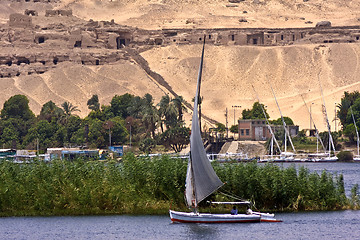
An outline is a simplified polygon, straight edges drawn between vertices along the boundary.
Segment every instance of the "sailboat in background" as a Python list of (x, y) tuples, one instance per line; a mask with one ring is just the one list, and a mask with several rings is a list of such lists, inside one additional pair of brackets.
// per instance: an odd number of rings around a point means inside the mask
[[(281, 153), (281, 150), (277, 140), (276, 139), (275, 135), (270, 125), (270, 123), (267, 117), (265, 110), (261, 104), (259, 104), (261, 108), (264, 115), (265, 121), (266, 119), (266, 124), (271, 135), (270, 150), (270, 155), (265, 155), (259, 158), (258, 162), (275, 162), (282, 161), (279, 155), (274, 155), (274, 142), (276, 145), (279, 153)], [(256, 95), (258, 102), (260, 103), (260, 99), (253, 85), (252, 86), (252, 87)]]
[[(206, 154), (200, 132), (198, 110), (198, 102), (200, 95), (200, 89), (203, 63), (205, 42), (205, 35), (201, 58), (197, 82), (197, 87), (195, 97), (190, 140), (190, 151), (186, 179), (186, 189), (185, 191), (186, 203), (189, 208), (193, 210), (192, 212), (181, 212), (169, 210), (170, 217), (173, 222), (198, 223), (232, 223), (255, 222), (265, 221), (272, 222), (277, 222), (273, 214), (254, 212), (249, 212), (249, 214), (239, 214), (233, 215), (229, 213), (227, 214), (220, 214), (198, 213), (198, 206), (200, 202), (220, 188), (224, 183), (218, 178)], [(240, 202), (216, 202), (217, 204), (250, 205), (250, 202), (246, 201)]]
[[(307, 105), (305, 101), (303, 96), (301, 95), (303, 102), (309, 113), (311, 122), (312, 122), (315, 130), (315, 135), (317, 139), (317, 149), (316, 153), (309, 153), (306, 158), (305, 161), (317, 162), (321, 161), (324, 157), (327, 157), (326, 149), (324, 144), (321, 138), (320, 137), (319, 132), (314, 121), (312, 117), (312, 114)], [(323, 153), (319, 152), (319, 141), (324, 151)]]
[(353, 158), (354, 161), (360, 161), (359, 148), (359, 135), (355, 119), (353, 114), (352, 107), (350, 107), (352, 117), (354, 125), (356, 131), (357, 139), (357, 156), (356, 154)]
[[(338, 159), (335, 155), (335, 148), (333, 140), (331, 133), (331, 130), (327, 114), (325, 103), (324, 94), (323, 96), (323, 91), (319, 76), (320, 74), (319, 72), (318, 76), (318, 80), (321, 92), (323, 103), (323, 105), (324, 109), (323, 109), (325, 117), (327, 127), (329, 136), (328, 149), (328, 151), (327, 156), (323, 157), (322, 157), (320, 161), (327, 162), (333, 162), (338, 160)], [(332, 148), (334, 154), (332, 157), (331, 154), (331, 150)]]
[[(296, 151), (293, 144), (291, 137), (285, 122), (280, 108), (278, 102), (276, 98), (275, 93), (270, 83), (271, 82), (268, 82), (272, 91), (277, 106), (281, 117), (284, 129), (284, 151), (280, 153), (280, 157), (281, 161), (295, 161), (295, 157)], [(290, 143), (293, 150), (293, 152), (287, 152), (287, 138), (288, 138)]]

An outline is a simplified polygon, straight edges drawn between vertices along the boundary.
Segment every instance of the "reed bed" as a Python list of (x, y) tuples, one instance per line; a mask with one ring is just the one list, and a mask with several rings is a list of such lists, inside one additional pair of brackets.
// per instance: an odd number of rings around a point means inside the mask
[[(29, 163), (19, 164), (6, 161), (0, 161), (0, 216), (47, 215), (86, 215), (109, 214), (162, 214), (167, 213), (168, 209), (185, 210), (184, 196), (187, 161), (170, 157), (165, 155), (157, 158), (140, 158), (128, 153), (121, 162), (114, 162), (86, 161), (82, 159), (74, 161), (65, 161), (57, 160), (47, 163), (40, 161)], [(228, 164), (214, 164), (215, 171), (226, 184), (221, 190), (251, 200), (256, 208), (261, 209), (281, 211), (308, 210), (330, 210), (354, 207), (354, 203), (346, 197), (342, 175), (333, 176), (325, 171), (319, 175), (304, 168), (297, 170), (293, 167), (285, 168), (270, 164), (259, 167), (256, 163), (230, 163)], [(230, 200), (219, 193), (209, 196), (209, 200)], [(353, 197), (358, 199), (357, 188)]]

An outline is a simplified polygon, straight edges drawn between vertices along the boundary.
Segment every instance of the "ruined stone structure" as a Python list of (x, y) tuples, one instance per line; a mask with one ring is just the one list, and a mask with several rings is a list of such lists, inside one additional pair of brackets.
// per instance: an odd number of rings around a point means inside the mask
[(35, 2), (46, 3), (54, 3), (62, 1), (60, 0), (11, 0), (14, 2), (25, 2), (25, 3), (30, 2), (37, 3)]
[(38, 14), (36, 10), (32, 10), (26, 9), (24, 13), (25, 15), (32, 16), (38, 16)]
[(72, 16), (72, 10), (46, 10), (45, 15), (46, 17), (57, 16)]
[[(353, 42), (360, 41), (360, 26), (342, 27), (331, 27), (331, 23), (323, 22), (318, 25), (322, 27), (308, 28), (261, 29), (234, 28), (230, 29), (167, 29), (150, 31), (118, 25), (113, 21), (96, 21), (90, 20), (86, 23), (70, 27), (61, 23), (49, 25), (45, 27), (33, 26), (32, 19), (38, 17), (36, 11), (26, 10), (27, 15), (17, 14), (11, 14), (8, 27), (0, 28), (0, 47), (4, 47), (5, 51), (0, 51), (0, 77), (11, 77), (23, 74), (42, 73), (62, 62), (66, 61), (89, 65), (101, 65), (129, 58), (129, 53), (157, 45), (165, 46), (172, 44), (193, 44), (202, 43), (205, 34), (208, 44), (221, 45), (247, 45), (270, 46), (295, 44)], [(46, 10), (46, 16), (50, 18), (68, 18), (73, 16), (71, 10)], [(22, 54), (11, 53), (13, 48), (29, 49)]]
[(29, 18), (29, 16), (16, 13), (12, 14), (11, 14), (9, 18), (9, 27), (18, 28), (27, 28), (32, 27), (32, 21), (30, 16)]

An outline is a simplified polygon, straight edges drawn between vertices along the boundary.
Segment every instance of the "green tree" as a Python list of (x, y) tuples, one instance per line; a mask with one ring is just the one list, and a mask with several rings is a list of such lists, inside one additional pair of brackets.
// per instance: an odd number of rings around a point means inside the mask
[(28, 133), (25, 138), (24, 142), (25, 146), (30, 147), (28, 148), (36, 149), (37, 141), (38, 141), (40, 149), (44, 151), (48, 148), (51, 147), (58, 147), (62, 145), (63, 141), (63, 139), (58, 139), (56, 138), (60, 136), (64, 137), (61, 131), (57, 134), (57, 132), (59, 129), (59, 125), (54, 121), (50, 123), (46, 120), (41, 120), (35, 124), (33, 127), (29, 129)]
[[(181, 112), (183, 111), (178, 109), (180, 108), (182, 103), (180, 99), (175, 100), (176, 104), (174, 103), (173, 99), (171, 99), (168, 95), (164, 95), (161, 99), (158, 105), (159, 107), (159, 115), (161, 119), (161, 123), (164, 123), (167, 129), (177, 125), (178, 123), (178, 117), (179, 111)], [(162, 132), (163, 130), (162, 124), (160, 125)], [(177, 104), (179, 105), (177, 106), (175, 105)]]
[(348, 137), (351, 143), (355, 143), (356, 141), (357, 136), (356, 134), (356, 130), (354, 124), (347, 124), (343, 132), (344, 136)]
[(77, 106), (71, 105), (73, 104), (67, 101), (66, 101), (60, 106), (62, 106), (65, 116), (66, 120), (67, 119), (75, 112), (77, 111), (81, 112), (80, 111)]
[(190, 140), (190, 129), (186, 127), (178, 126), (177, 126), (166, 130), (161, 136), (163, 146), (170, 147), (177, 153), (181, 151), (185, 146), (189, 144)]
[[(360, 93), (357, 91), (350, 93), (346, 91), (345, 90), (344, 95), (341, 99), (341, 103), (337, 105), (338, 110), (337, 111), (337, 117), (340, 121), (341, 125), (342, 125), (343, 129), (345, 129), (347, 124), (351, 124), (352, 122), (352, 120), (348, 117), (350, 110), (349, 112), (349, 108), (353, 105), (354, 105), (355, 101), (360, 98)], [(353, 111), (357, 111), (357, 108), (353, 107)], [(358, 112), (360, 110), (359, 108)]]
[(155, 138), (155, 134), (156, 126), (160, 119), (156, 108), (152, 106), (153, 107), (148, 107), (143, 110), (143, 115), (142, 120), (144, 124), (146, 131), (146, 132), (151, 134), (152, 138)]
[(187, 112), (187, 109), (184, 103), (185, 101), (182, 96), (178, 96), (173, 99), (172, 98), (172, 102), (177, 110), (178, 120), (180, 122), (184, 121), (183, 120), (183, 112)]
[[(68, 142), (69, 143), (75, 143), (72, 140), (74, 134), (80, 130), (78, 129), (83, 129), (84, 127), (82, 119), (79, 116), (73, 115), (69, 117), (65, 125), (64, 124), (65, 129), (65, 133), (66, 133), (64, 141)], [(84, 135), (83, 137), (85, 137)], [(77, 143), (79, 142), (75, 142)]]
[(98, 95), (94, 95), (87, 101), (87, 105), (90, 110), (95, 111), (99, 111), (100, 109), (100, 105)]
[(269, 115), (266, 110), (266, 107), (262, 104), (258, 102), (255, 102), (253, 105), (252, 109), (244, 109), (242, 112), (242, 118), (245, 119), (265, 119), (264, 114), (262, 108), (264, 109), (267, 119), (269, 119)]
[(14, 95), (4, 103), (3, 109), (1, 111), (1, 119), (17, 118), (21, 119), (25, 121), (31, 121), (35, 120), (35, 116), (33, 112), (30, 109), (29, 105), (29, 101), (27, 97), (23, 95)]
[(42, 120), (46, 120), (49, 122), (51, 122), (53, 118), (58, 119), (62, 118), (61, 117), (64, 113), (62, 109), (58, 107), (57, 107), (55, 103), (51, 101), (48, 101), (43, 105), (39, 115), (39, 119)]
[[(112, 112), (113, 112), (114, 116), (119, 116), (123, 118), (124, 119), (132, 114), (129, 112), (131, 111), (135, 112), (138, 111), (140, 110), (138, 109), (135, 110), (136, 106), (138, 107), (140, 105), (136, 101), (141, 99), (138, 96), (137, 100), (134, 100), (135, 97), (132, 95), (127, 93), (125, 94), (120, 96), (116, 95), (113, 97), (110, 103), (110, 107)], [(129, 109), (132, 107), (133, 107), (133, 109)]]
[(19, 125), (24, 122), (20, 119), (15, 119), (11, 118), (7, 120), (0, 120), (0, 140), (1, 146), (5, 146), (9, 148), (17, 147), (15, 144), (19, 143), (22, 137), (21, 128), (19, 128)]
[(226, 128), (224, 124), (220, 123), (216, 123), (216, 128), (214, 129), (218, 132), (222, 133), (226, 131)]
[(232, 125), (230, 128), (230, 132), (234, 133), (238, 133), (238, 125)]
[(98, 119), (91, 119), (86, 122), (89, 128), (88, 138), (89, 144), (92, 147), (98, 148), (102, 148), (106, 146), (108, 146), (108, 141), (109, 137), (108, 136), (108, 132), (106, 126), (104, 126), (104, 122)]
[(13, 147), (15, 148), (20, 147), (23, 143), (23, 139), (27, 134), (28, 131), (36, 121), (35, 116), (28, 106), (29, 102), (26, 96), (22, 95), (14, 95), (7, 100), (4, 104), (4, 106), (1, 111), (0, 138), (2, 143), (9, 147)]
[(156, 141), (154, 139), (150, 138), (146, 138), (141, 141), (139, 146), (139, 150), (147, 154), (151, 153), (152, 149), (154, 149), (156, 146)]
[[(288, 117), (284, 116), (283, 118), (287, 126), (295, 125), (294, 124), (294, 123), (292, 119)], [(283, 125), (282, 119), (281, 117), (275, 120), (270, 121), (271, 124), (278, 125)]]
[(125, 120), (124, 120), (119, 116), (118, 116), (107, 120), (111, 122), (112, 122), (112, 128), (110, 129), (111, 131), (112, 142), (115, 144), (122, 144), (126, 142), (126, 138), (128, 134), (128, 132), (126, 128)]

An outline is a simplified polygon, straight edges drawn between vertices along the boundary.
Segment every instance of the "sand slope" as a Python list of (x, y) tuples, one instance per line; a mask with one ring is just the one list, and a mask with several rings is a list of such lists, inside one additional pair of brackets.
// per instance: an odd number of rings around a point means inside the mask
[[(114, 19), (118, 23), (144, 28), (152, 29), (166, 27), (214, 27), (299, 27), (314, 26), (318, 21), (327, 20), (338, 26), (359, 24), (360, 2), (356, 1), (330, 0), (326, 1), (320, 0), (312, 0), (308, 1), (298, 0), (245, 0), (238, 3), (231, 3), (226, 0), (142, 0), (73, 0), (64, 0), (60, 7), (68, 7), (72, 8), (75, 15), (83, 19), (108, 20)], [(244, 18), (248, 21), (239, 23), (239, 18)], [(309, 24), (308, 21), (314, 22)]]
[[(318, 75), (324, 90), (325, 100), (330, 121), (334, 119), (335, 102), (339, 103), (344, 91), (351, 91), (360, 90), (358, 79), (360, 72), (359, 64), (360, 44), (303, 45), (282, 47), (206, 46), (204, 71), (203, 75), (202, 94), (204, 98), (203, 109), (204, 114), (216, 120), (225, 124), (225, 113), (228, 108), (228, 122), (231, 126), (234, 121), (234, 104), (242, 107), (235, 110), (236, 120), (244, 108), (250, 108), (256, 99), (256, 95), (252, 88), (252, 84), (258, 93), (261, 102), (265, 104), (272, 119), (280, 117), (270, 88), (271, 84), (279, 102), (283, 115), (291, 117), (302, 128), (309, 128), (309, 115), (303, 103), (301, 94), (308, 104), (312, 103), (312, 112), (316, 123), (321, 130), (325, 130), (324, 118), (322, 112), (322, 101), (318, 79)], [(121, 61), (116, 64), (105, 66), (89, 66), (61, 63), (57, 68), (40, 75), (20, 76), (12, 79), (4, 78), (0, 80), (3, 87), (0, 97), (0, 107), (11, 96), (15, 94), (26, 94), (30, 100), (30, 106), (37, 115), (43, 104), (51, 99), (59, 105), (65, 101), (69, 101), (81, 110), (80, 116), (86, 116), (89, 111), (86, 104), (87, 100), (94, 94), (98, 94), (101, 104), (108, 104), (113, 96), (123, 94), (127, 92), (135, 95), (142, 96), (146, 93), (152, 94), (156, 104), (167, 91), (153, 80), (137, 65), (128, 61)], [(164, 77), (174, 91), (191, 104), (194, 95), (201, 50), (201, 45), (186, 45), (180, 46), (175, 45), (166, 47), (158, 47), (141, 54), (149, 63), (150, 68)], [(185, 118), (190, 124), (190, 118), (188, 114)]]
[(136, 65), (130, 62), (126, 61), (112, 65), (104, 66), (88, 66), (64, 63), (59, 64), (57, 68), (40, 75), (19, 76), (12, 79), (4, 78), (0, 80), (1, 85), (7, 87), (1, 90), (0, 101), (0, 106), (13, 95), (18, 94), (24, 94), (29, 98), (31, 109), (38, 115), (43, 104), (50, 100), (55, 102), (59, 107), (64, 101), (68, 101), (77, 107), (82, 111), (78, 115), (84, 117), (90, 112), (86, 104), (93, 94), (98, 94), (100, 103), (108, 105), (113, 96), (128, 93), (139, 96), (143, 96), (147, 93), (152, 94), (155, 101), (159, 101), (160, 97), (165, 94), (158, 85), (149, 78), (143, 70)]
[[(235, 117), (238, 118), (242, 109), (251, 107), (256, 98), (251, 86), (254, 85), (262, 102), (266, 105), (272, 119), (280, 117), (268, 81), (271, 82), (284, 115), (292, 118), (303, 128), (309, 128), (309, 116), (300, 97), (302, 93), (307, 102), (311, 104), (315, 120), (320, 130), (325, 130), (324, 120), (321, 108), (322, 102), (317, 78), (319, 77), (324, 89), (325, 99), (330, 120), (333, 124), (335, 102), (339, 102), (344, 91), (359, 90), (359, 58), (360, 48), (357, 43), (347, 44), (302, 45), (279, 47), (231, 46), (206, 46), (206, 52), (202, 91), (204, 98), (203, 112), (210, 117), (225, 124), (225, 112), (227, 107), (229, 125), (234, 123), (234, 112), (233, 105), (242, 105), (241, 109), (235, 109)], [(46, 9), (53, 8), (57, 9), (70, 8), (75, 16), (85, 20), (114, 20), (118, 23), (148, 29), (171, 28), (264, 27), (310, 27), (322, 20), (330, 20), (334, 26), (359, 25), (360, 11), (360, 1), (323, 0), (247, 0), (232, 4), (225, 0), (63, 0), (60, 4), (46, 5), (39, 3), (16, 3), (3, 0), (0, 5), (0, 23), (6, 23), (10, 13), (23, 12), (25, 8), (38, 10), (43, 15)], [(13, 94), (26, 94), (29, 98), (31, 107), (37, 115), (42, 105), (51, 99), (59, 105), (66, 100), (81, 108), (80, 116), (86, 116), (88, 112), (86, 102), (94, 94), (98, 94), (101, 104), (108, 104), (113, 96), (126, 93), (142, 96), (146, 93), (151, 93), (157, 102), (166, 91), (156, 83), (137, 65), (128, 61), (106, 66), (85, 66), (61, 63), (54, 69), (43, 74), (0, 79), (1, 90), (0, 99), (0, 107)], [(183, 46), (174, 45), (166, 47), (158, 47), (141, 54), (148, 61), (152, 70), (162, 75), (176, 93), (183, 96), (190, 103), (194, 95), (201, 45)], [(239, 18), (245, 18), (248, 22), (239, 22)]]
[[(310, 122), (308, 112), (302, 100), (301, 94), (308, 104), (313, 103), (311, 108), (315, 122), (321, 130), (325, 130), (324, 117), (322, 113), (322, 100), (318, 79), (318, 75), (324, 90), (325, 100), (330, 122), (334, 119), (335, 102), (339, 103), (344, 91), (351, 91), (360, 90), (360, 84), (357, 79), (359, 75), (359, 62), (360, 46), (356, 44), (332, 44), (328, 45), (305, 45), (282, 47), (249, 47), (233, 46), (229, 47), (210, 46), (206, 47), (204, 76), (203, 74), (202, 94), (204, 98), (203, 109), (204, 113), (220, 122), (225, 123), (225, 113), (227, 108), (229, 112), (228, 122), (231, 126), (234, 120), (233, 105), (242, 105), (241, 109), (235, 109), (235, 119), (239, 117), (242, 109), (251, 107), (256, 98), (256, 94), (252, 89), (251, 84), (255, 87), (261, 101), (265, 104), (272, 119), (280, 117), (270, 86), (271, 84), (277, 97), (283, 115), (290, 117), (303, 128), (309, 128)], [(162, 75), (170, 84), (175, 91), (189, 101), (193, 97), (196, 81), (199, 58), (195, 55), (200, 55), (201, 46), (183, 46), (177, 47), (158, 48), (144, 53), (143, 56), (148, 59), (151, 68)]]

